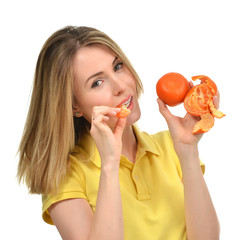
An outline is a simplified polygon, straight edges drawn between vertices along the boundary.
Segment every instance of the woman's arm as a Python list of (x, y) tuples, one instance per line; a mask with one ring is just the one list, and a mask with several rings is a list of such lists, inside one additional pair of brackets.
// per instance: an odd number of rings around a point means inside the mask
[(120, 192), (118, 171), (108, 169), (106, 170), (103, 169), (101, 173), (97, 200), (95, 212), (94, 214), (88, 202), (84, 199), (72, 199), (66, 200), (53, 204), (49, 209), (49, 213), (63, 240), (74, 240), (109, 239), (124, 239), (123, 216), (122, 211), (121, 196)]
[(208, 239), (215, 240), (219, 239), (220, 229), (218, 220), (215, 209), (212, 202), (208, 189), (205, 182), (199, 162), (200, 162), (197, 149), (188, 150), (187, 156), (183, 156), (179, 157), (181, 165), (183, 175), (184, 193), (185, 215), (186, 219), (186, 224), (187, 236), (189, 240), (196, 239), (206, 240)]
[(115, 128), (113, 132), (106, 123), (110, 117), (115, 115), (120, 109), (105, 107), (94, 107), (92, 113), (91, 134), (97, 146), (101, 159), (101, 172), (95, 212), (93, 213), (89, 204), (85, 199), (79, 199), (65, 200), (53, 205), (49, 210), (52, 219), (61, 235), (64, 240), (99, 240), (97, 239), (106, 240), (120, 240), (124, 239), (124, 228), (122, 206), (119, 179), (119, 164), (122, 147), (122, 134), (126, 123), (126, 119), (118, 119)]
[(220, 229), (218, 219), (201, 170), (199, 157), (198, 154), (198, 143), (202, 135), (200, 134), (192, 134), (193, 127), (199, 119), (196, 118), (187, 113), (183, 119), (172, 115), (164, 103), (158, 99), (159, 107), (161, 113), (166, 119), (172, 138), (175, 150), (179, 158), (182, 170), (183, 178), (186, 225), (187, 236), (189, 240), (215, 240), (219, 239), (219, 235)]
[(49, 213), (63, 240), (69, 240), (88, 239), (90, 228), (91, 230), (91, 225), (93, 217), (93, 212), (88, 202), (84, 199), (69, 199), (67, 200), (61, 201), (54, 204), (48, 209)]
[(89, 239), (103, 239), (109, 240), (111, 239), (120, 240), (124, 239), (124, 228), (122, 206), (120, 189), (119, 180), (119, 168), (117, 169), (103, 169), (101, 172), (98, 195), (94, 217), (92, 223), (90, 235)]

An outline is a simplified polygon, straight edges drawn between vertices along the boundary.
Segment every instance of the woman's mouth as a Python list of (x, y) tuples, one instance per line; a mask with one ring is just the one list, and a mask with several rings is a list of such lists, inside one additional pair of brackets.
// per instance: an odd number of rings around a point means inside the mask
[(126, 98), (121, 102), (117, 105), (117, 108), (119, 108), (123, 106), (124, 106), (130, 110), (134, 109), (133, 108), (133, 97), (131, 94), (130, 96)]
[(129, 107), (131, 104), (133, 97), (132, 95), (127, 101), (121, 104), (121, 105), (127, 107), (125, 108), (129, 108)]

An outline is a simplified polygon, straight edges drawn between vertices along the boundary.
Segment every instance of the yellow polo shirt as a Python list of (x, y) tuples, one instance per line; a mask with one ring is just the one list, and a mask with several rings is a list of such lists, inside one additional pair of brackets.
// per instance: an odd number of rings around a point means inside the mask
[[(165, 131), (152, 135), (142, 132), (135, 125), (133, 128), (137, 139), (138, 145), (135, 164), (129, 161), (125, 156), (121, 156), (119, 174), (124, 220), (124, 232), (126, 240), (159, 240), (186, 240), (186, 235), (184, 207), (183, 185), (181, 180), (182, 174), (179, 161), (174, 149), (172, 141), (169, 132)], [(91, 206), (93, 211), (95, 211), (99, 181), (101, 169), (101, 162), (99, 154), (91, 137), (90, 136), (82, 141), (80, 145), (76, 147), (74, 152), (71, 156), (71, 167), (70, 171), (60, 186), (58, 193), (54, 195), (43, 196), (43, 213), (42, 215), (45, 222), (53, 224), (51, 219), (47, 210), (53, 203), (63, 200), (73, 198), (82, 198), (87, 200)], [(201, 163), (203, 174), (206, 168)]]

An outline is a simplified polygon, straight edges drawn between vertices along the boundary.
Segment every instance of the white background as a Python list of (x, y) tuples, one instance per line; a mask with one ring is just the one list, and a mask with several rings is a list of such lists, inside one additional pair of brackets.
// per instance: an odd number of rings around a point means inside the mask
[[(173, 71), (181, 73), (189, 80), (191, 76), (201, 74), (209, 76), (217, 83), (221, 96), (221, 102), (220, 109), (226, 114), (225, 118), (216, 121), (215, 125), (203, 138), (200, 143), (200, 153), (202, 161), (206, 164), (206, 171), (205, 178), (218, 214), (221, 225), (221, 239), (247, 239), (247, 217), (248, 213), (247, 174), (248, 159), (247, 154), (248, 143), (247, 139), (248, 129), (247, 99), (248, 65), (248, 8), (244, 0), (212, 0), (204, 1), (200, 0), (142, 1), (129, 0), (121, 1), (97, 1), (91, 0), (72, 1), (55, 0), (45, 1), (9, 0), (1, 2), (0, 9), (0, 107), (1, 111), (0, 124), (1, 172), (0, 176), (1, 202), (1, 235), (6, 239), (37, 239), (60, 239), (55, 227), (45, 224), (41, 217), (41, 197), (36, 195), (29, 195), (25, 186), (19, 186), (15, 178), (18, 159), (16, 155), (24, 124), (29, 102), (35, 65), (41, 47), (47, 38), (55, 31), (67, 25), (84, 25), (98, 28), (108, 34), (119, 44), (131, 61), (141, 78), (144, 85), (145, 92), (141, 99), (142, 117), (139, 123), (141, 129), (150, 133), (154, 133), (161, 130), (167, 129), (167, 125), (158, 111), (155, 88), (156, 82), (163, 74)], [(173, 113), (182, 116), (185, 112), (182, 106), (171, 109)]]

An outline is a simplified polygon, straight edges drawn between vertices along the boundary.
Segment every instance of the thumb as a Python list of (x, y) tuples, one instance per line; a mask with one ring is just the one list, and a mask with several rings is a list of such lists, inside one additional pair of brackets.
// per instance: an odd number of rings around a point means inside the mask
[(122, 134), (124, 130), (126, 123), (126, 118), (119, 118), (116, 123), (114, 130), (114, 132), (113, 132), (115, 136), (116, 137), (120, 139), (122, 136)]
[(171, 120), (172, 122), (173, 117), (174, 117), (172, 113), (169, 110), (167, 106), (162, 100), (158, 98), (157, 101), (159, 106), (159, 110), (160, 112), (164, 117), (168, 124)]
[(213, 98), (213, 101), (216, 109), (220, 108), (219, 107), (220, 98), (220, 94), (218, 90), (216, 97), (215, 95)]

